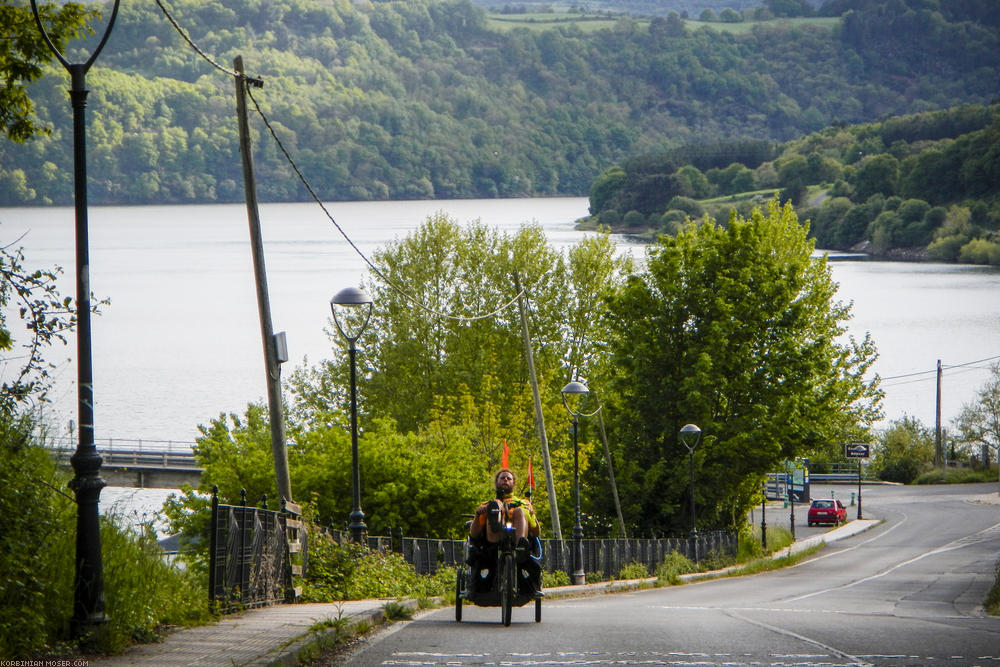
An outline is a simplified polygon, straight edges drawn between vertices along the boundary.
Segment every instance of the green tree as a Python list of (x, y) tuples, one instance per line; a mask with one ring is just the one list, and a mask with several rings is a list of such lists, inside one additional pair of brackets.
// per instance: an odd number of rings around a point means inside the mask
[(959, 433), (958, 440), (963, 443), (981, 447), (984, 455), (984, 463), (989, 463), (989, 450), (995, 451), (995, 460), (1000, 460), (1000, 364), (994, 364), (991, 368), (991, 377), (979, 388), (975, 400), (964, 405), (956, 421)]
[[(34, 112), (34, 105), (27, 92), (27, 86), (42, 76), (44, 64), (54, 58), (38, 30), (35, 20), (27, 3), (14, 0), (0, 0), (0, 25), (4, 26), (4, 39), (0, 41), (0, 126), (8, 138), (16, 142), (23, 142), (37, 134), (50, 134), (51, 130), (38, 122)], [(65, 53), (67, 42), (89, 32), (85, 27), (87, 21), (97, 16), (97, 12), (78, 3), (69, 3), (65, 5), (39, 4), (39, 14), (55, 46)]]
[(825, 259), (811, 257), (812, 245), (790, 206), (780, 207), (773, 201), (764, 212), (756, 208), (748, 220), (734, 214), (725, 228), (708, 221), (690, 225), (675, 238), (665, 237), (649, 254), (646, 273), (632, 278), (611, 305), (613, 335), (607, 372), (616, 399), (608, 415), (614, 422), (626, 512), (639, 530), (679, 531), (687, 525), (687, 452), (676, 437), (682, 425), (691, 421), (701, 427), (705, 437), (695, 456), (699, 527), (740, 526), (758, 491), (761, 476), (781, 462), (865, 428), (878, 417), (881, 394), (876, 383), (861, 379), (877, 356), (872, 340), (843, 340), (844, 324), (850, 315), (848, 306), (836, 301), (836, 288)]
[(626, 173), (621, 167), (617, 166), (604, 170), (594, 182), (590, 189), (589, 199), (590, 203), (589, 210), (592, 215), (599, 215), (620, 191), (626, 180)]
[(933, 434), (916, 418), (906, 416), (892, 422), (879, 436), (873, 451), (873, 466), (882, 480), (904, 483), (910, 483), (922, 472), (930, 468), (933, 463), (935, 447)]
[(854, 200), (859, 201), (864, 201), (876, 194), (881, 194), (887, 197), (895, 194), (897, 181), (899, 173), (899, 161), (894, 157), (888, 154), (879, 154), (863, 160), (850, 182), (854, 189)]

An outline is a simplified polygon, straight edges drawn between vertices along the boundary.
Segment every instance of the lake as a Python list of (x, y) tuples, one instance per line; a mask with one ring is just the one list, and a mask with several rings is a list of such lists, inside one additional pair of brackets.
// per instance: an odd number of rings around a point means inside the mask
[[(90, 213), (91, 285), (97, 297), (112, 300), (93, 321), (95, 432), (99, 447), (109, 439), (150, 441), (151, 448), (194, 441), (198, 427), (222, 412), (242, 412), (248, 402), (265, 399), (266, 390), (246, 212), (244, 205), (92, 207)], [(875, 368), (885, 379), (887, 420), (909, 414), (933, 427), (935, 414), (935, 366), (938, 358), (946, 365), (942, 391), (942, 419), (946, 426), (989, 376), (989, 360), (1000, 355), (1000, 346), (991, 338), (1000, 324), (1000, 272), (987, 267), (841, 260), (832, 263), (842, 300), (854, 302), (854, 318), (848, 328), (857, 337), (869, 330), (882, 354)], [(356, 285), (368, 274), (366, 265), (316, 204), (262, 204), (261, 217), (274, 331), (286, 331), (290, 360), (285, 369), (327, 358), (332, 344), (325, 331), (330, 325), (329, 298), (343, 287)], [(477, 220), (511, 232), (524, 223), (538, 222), (554, 245), (565, 248), (585, 235), (573, 229), (575, 220), (587, 214), (587, 198), (334, 203), (327, 206), (341, 228), (365, 254), (406, 235), (432, 214), (442, 210), (461, 223)], [(0, 243), (9, 244), (21, 237), (29, 267), (64, 266), (60, 287), (64, 295), (74, 295), (74, 213), (71, 207), (49, 208), (0, 208)], [(76, 412), (75, 338), (51, 351), (48, 359), (57, 364), (55, 389), (44, 417), (63, 437), (76, 433), (68, 426)], [(626, 249), (641, 256), (641, 245)]]

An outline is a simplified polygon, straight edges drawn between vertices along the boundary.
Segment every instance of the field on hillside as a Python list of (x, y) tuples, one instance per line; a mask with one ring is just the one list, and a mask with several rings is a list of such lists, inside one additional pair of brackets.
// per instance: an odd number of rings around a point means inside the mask
[[(610, 18), (606, 15), (550, 12), (546, 13), (500, 14), (489, 14), (488, 23), (490, 28), (497, 31), (507, 31), (519, 28), (540, 31), (561, 27), (575, 26), (582, 31), (594, 31), (611, 28), (618, 22), (619, 18)], [(734, 23), (685, 20), (685, 26), (692, 31), (707, 29), (736, 34), (748, 33), (759, 25), (791, 27), (809, 25), (832, 28), (839, 24), (840, 19), (835, 17), (811, 17), (809, 18), (783, 18), (762, 22), (746, 22)], [(651, 21), (643, 19), (635, 21), (639, 27), (645, 29)]]

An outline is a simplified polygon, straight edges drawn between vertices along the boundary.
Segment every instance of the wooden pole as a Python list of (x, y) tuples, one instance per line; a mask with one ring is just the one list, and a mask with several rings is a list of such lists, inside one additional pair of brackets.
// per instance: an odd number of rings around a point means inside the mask
[(532, 388), (535, 416), (535, 424), (541, 447), (551, 523), (554, 539), (562, 540), (561, 526), (559, 518), (557, 500), (556, 496), (542, 408), (526, 316), (525, 298), (520, 286), (518, 273), (514, 272), (514, 278), (515, 288), (519, 294), (518, 301), (525, 357), (529, 372), (530, 383)]
[(280, 383), (280, 368), (271, 318), (259, 214), (246, 104), (246, 87), (248, 80), (244, 73), (242, 57), (238, 55), (234, 60), (234, 68), (238, 75), (235, 79), (240, 142), (254, 271), (265, 363), (272, 449), (278, 494), (283, 501), (292, 501), (284, 428)]
[(936, 418), (934, 466), (938, 467), (942, 466), (944, 461), (943, 452), (941, 417), (941, 390), (942, 372), (941, 359), (937, 360), (936, 387)]
[[(597, 413), (598, 419), (599, 433), (602, 441), (614, 503), (620, 527), (622, 537), (628, 539), (626, 527), (623, 517), (619, 496), (613, 469), (613, 465), (608, 444), (603, 417), (603, 410), (600, 409), (601, 406), (598, 398)], [(596, 400), (597, 395), (593, 394)]]

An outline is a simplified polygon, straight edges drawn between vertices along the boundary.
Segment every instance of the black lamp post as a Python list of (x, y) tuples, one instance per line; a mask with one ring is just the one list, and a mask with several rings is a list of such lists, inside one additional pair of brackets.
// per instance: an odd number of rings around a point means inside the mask
[(679, 439), (682, 444), (686, 447), (689, 453), (689, 472), (690, 484), (689, 489), (691, 517), (691, 537), (697, 537), (695, 500), (694, 491), (694, 478), (693, 453), (699, 444), (702, 431), (697, 425), (691, 424), (687, 424), (680, 430)]
[[(350, 372), (350, 419), (352, 454), (352, 510), (349, 516), (350, 520), (349, 529), (352, 541), (359, 543), (363, 541), (367, 530), (360, 502), (360, 478), (358, 448), (356, 380), (356, 342), (366, 328), (371, 315), (373, 304), (372, 299), (359, 288), (350, 287), (341, 290), (331, 300), (330, 304), (336, 328), (349, 344)], [(353, 308), (367, 306), (360, 324), (355, 330), (346, 331), (338, 318), (338, 306)]]
[(795, 541), (795, 496), (794, 492), (795, 482), (795, 466), (794, 462), (788, 462), (788, 470), (789, 470), (787, 478), (788, 486), (788, 496), (790, 511), (790, 529), (792, 540)]
[(106, 622), (98, 506), (101, 490), (106, 484), (100, 476), (102, 459), (94, 443), (94, 407), (91, 332), (91, 300), (86, 160), (86, 134), (85, 111), (87, 94), (86, 75), (108, 40), (118, 13), (119, 0), (115, 0), (110, 18), (101, 41), (85, 63), (70, 63), (53, 42), (42, 23), (35, 0), (30, 1), (32, 12), (46, 45), (71, 76), (70, 100), (73, 112), (75, 233), (76, 237), (76, 296), (79, 434), (77, 449), (71, 459), (75, 475), (69, 484), (75, 495), (77, 507), (76, 561), (74, 592), (74, 607), (71, 622), (71, 632), (74, 638), (85, 640), (95, 634)]
[[(579, 404), (589, 394), (589, 390), (583, 383), (573, 380), (562, 388), (561, 392), (563, 405), (572, 418), (573, 441), (574, 451), (574, 488), (575, 518), (572, 536), (573, 540), (571, 584), (581, 585), (586, 583), (583, 561), (583, 531), (581, 519), (579, 475), (578, 418), (596, 415), (600, 408), (591, 413), (585, 414), (579, 411)], [(574, 401), (578, 407), (571, 407), (567, 397), (578, 396)]]

